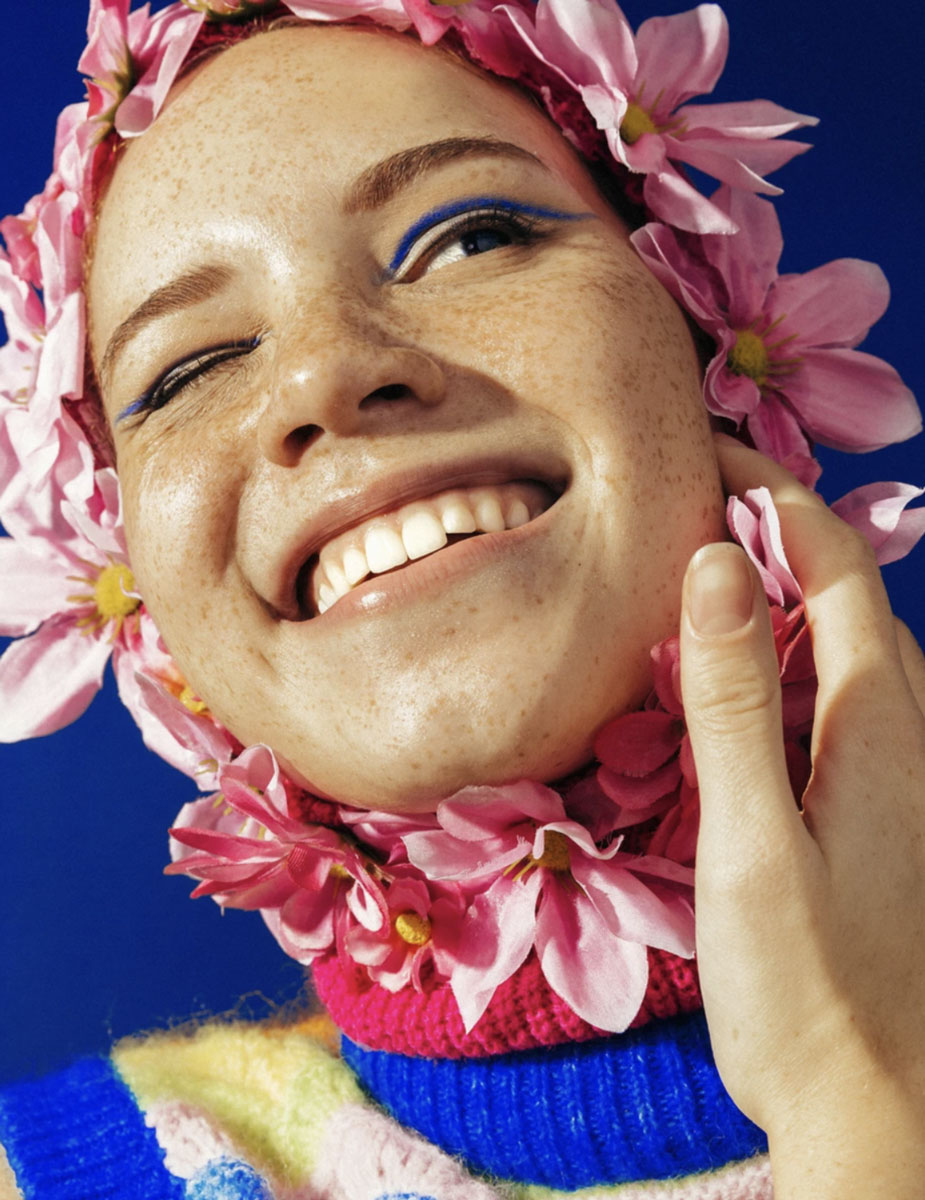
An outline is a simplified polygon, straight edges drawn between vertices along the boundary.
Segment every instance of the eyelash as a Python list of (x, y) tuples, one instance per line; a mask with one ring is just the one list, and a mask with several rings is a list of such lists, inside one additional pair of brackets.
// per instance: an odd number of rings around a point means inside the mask
[(183, 359), (171, 365), (139, 396), (131, 402), (118, 414), (117, 422), (136, 416), (145, 416), (165, 406), (186, 387), (220, 365), (246, 355), (259, 346), (262, 340), (260, 336), (221, 344), (199, 352), (192, 357)]
[[(490, 197), (479, 197), (456, 202), (430, 212), (414, 223), (401, 238), (385, 274), (386, 281), (413, 282), (412, 273), (469, 232), (489, 230), (507, 235), (515, 246), (532, 244), (550, 235), (551, 231), (543, 227), (544, 222), (581, 220), (591, 215), (586, 213), (567, 213)], [(139, 396), (128, 404), (117, 416), (117, 424), (133, 417), (143, 418), (167, 405), (188, 386), (219, 366), (249, 353), (260, 345), (262, 336), (225, 343), (204, 350), (172, 364)], [(416, 242), (431, 235), (420, 248), (415, 249)]]
[[(427, 261), (469, 232), (485, 229), (509, 235), (513, 244), (527, 245), (546, 237), (552, 232), (543, 227), (543, 221), (583, 219), (590, 214), (562, 212), (490, 197), (480, 197), (454, 203), (428, 213), (412, 225), (401, 238), (385, 273), (386, 280), (402, 282), (409, 281), (408, 276), (419, 265), (427, 266)], [(435, 234), (420, 249), (415, 249), (416, 243), (429, 234)]]

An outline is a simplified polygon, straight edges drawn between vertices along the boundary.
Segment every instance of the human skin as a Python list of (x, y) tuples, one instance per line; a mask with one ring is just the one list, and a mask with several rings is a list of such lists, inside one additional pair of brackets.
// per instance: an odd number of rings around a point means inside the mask
[[(372, 808), (426, 809), (466, 783), (560, 776), (586, 762), (595, 728), (641, 700), (649, 685), (648, 650), (677, 627), (682, 571), (696, 547), (723, 536), (723, 498), (701, 397), (698, 358), (682, 314), (635, 256), (626, 232), (556, 128), (520, 94), (408, 39), (364, 31), (302, 27), (267, 33), (226, 51), (185, 82), (148, 134), (126, 147), (100, 210), (89, 287), (92, 351), (99, 367), (113, 332), (153, 291), (191, 268), (217, 263), (231, 269), (216, 293), (148, 324), (101, 373), (104, 400), (113, 428), (131, 562), (144, 600), (190, 686), (243, 743), (269, 743), (293, 776), (325, 795)], [(310, 620), (297, 601), (297, 571), (323, 538), (364, 517), (455, 485), (527, 478), (564, 490), (549, 512), (521, 529), (470, 539), (367, 585)], [(581, 218), (539, 222), (543, 235), (467, 257), (424, 254), (394, 279), (382, 274), (408, 228), (436, 206), (489, 195)], [(428, 170), (372, 211), (349, 211), (344, 200), (364, 170), (407, 148), (463, 137), (500, 139), (522, 153), (469, 155)], [(144, 419), (116, 416), (176, 360), (257, 333), (261, 346), (224, 364)]]
[(913, 1200), (921, 1196), (925, 1167), (925, 1049), (920, 1026), (925, 994), (925, 659), (906, 628), (895, 623), (870, 546), (779, 466), (727, 439), (719, 442), (720, 468), (731, 493), (767, 486), (775, 499), (790, 564), (804, 592), (819, 682), (813, 736), (813, 774), (798, 810), (793, 801), (782, 744), (778, 666), (762, 587), (742, 552), (730, 544), (706, 547), (695, 556), (685, 580), (681, 633), (682, 690), (700, 787), (701, 817), (696, 876), (698, 963), (711, 1040), (724, 1083), (739, 1107), (768, 1132), (776, 1200)]
[[(796, 818), (783, 782), (775, 702), (776, 666), (769, 656), (763, 606), (712, 639), (692, 634), (690, 598), (682, 625), (687, 706), (704, 799), (705, 840), (701, 842), (698, 925), (708, 1018), (725, 1080), (740, 1104), (771, 1132), (777, 1196), (916, 1196), (921, 1181), (921, 1067), (915, 1014), (922, 997), (910, 983), (923, 976), (902, 948), (922, 944), (918, 929), (896, 925), (896, 913), (921, 913), (921, 896), (908, 881), (925, 878), (913, 848), (920, 842), (921, 811), (908, 801), (922, 792), (922, 666), (912, 647), (900, 658), (870, 556), (835, 521), (766, 467), (733, 465), (725, 472), (732, 491), (760, 482), (776, 487), (789, 550), (809, 596), (816, 628), (832, 628), (820, 657), (820, 671), (843, 659), (846, 625), (859, 620), (869, 636), (851, 636), (853, 673), (822, 697), (824, 770), (814, 778), (817, 811), (832, 810), (821, 829)], [(881, 754), (851, 752), (876, 718)], [(818, 867), (821, 857), (840, 862), (833, 887), (823, 888)], [(813, 599), (846, 578), (837, 605)], [(735, 607), (734, 580), (711, 590)], [(875, 786), (880, 818), (872, 825), (865, 815)], [(870, 1052), (870, 1027), (889, 1055)], [(870, 971), (870, 948), (878, 949), (878, 971)], [(832, 961), (847, 961), (840, 977), (829, 970)], [(870, 858), (871, 830), (880, 845)], [(814, 515), (801, 521), (801, 506)], [(821, 903), (826, 920), (815, 919)]]

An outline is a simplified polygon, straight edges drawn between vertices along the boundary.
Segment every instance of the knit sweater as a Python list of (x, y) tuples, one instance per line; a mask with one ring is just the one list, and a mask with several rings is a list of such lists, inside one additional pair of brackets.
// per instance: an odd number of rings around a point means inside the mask
[(26, 1200), (452, 1200), (547, 1200), (566, 1195), (591, 1200), (768, 1200), (772, 1195), (763, 1135), (735, 1109), (718, 1080), (700, 1012), (654, 1023), (615, 1038), (475, 1059), (427, 1059), (364, 1049), (339, 1035), (326, 1017), (287, 1026), (226, 1022), (121, 1042), (109, 1059), (86, 1060), (44, 1081), (21, 1083), (0, 1093), (0, 1138)]

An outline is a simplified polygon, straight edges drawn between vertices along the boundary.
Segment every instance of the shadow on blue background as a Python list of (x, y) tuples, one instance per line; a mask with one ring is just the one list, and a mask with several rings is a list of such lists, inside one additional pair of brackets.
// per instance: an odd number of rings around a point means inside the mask
[[(286, 1002), (299, 993), (302, 970), (282, 955), (256, 915), (231, 912), (222, 917), (211, 901), (188, 902), (189, 881), (163, 878), (167, 826), (194, 787), (145, 750), (110, 681), (84, 718), (57, 736), (0, 750), (0, 1080), (47, 1069), (81, 1052), (104, 1050), (113, 1037), (199, 1013), (227, 1011), (247, 992)], [(923, 172), (921, 50), (925, 33), (925, 10), (918, 2), (816, 4), (786, 0), (771, 5), (732, 0), (725, 6), (732, 26), (731, 59), (715, 98), (725, 100), (765, 97), (823, 119), (809, 137), (817, 147), (773, 177), (787, 190), (778, 204), (787, 241), (783, 270), (803, 270), (837, 257), (856, 256), (881, 262), (893, 286), (893, 305), (864, 347), (894, 363), (921, 398), (925, 396), (922, 293), (923, 249)], [(54, 118), (61, 107), (82, 95), (74, 67), (84, 42), (85, 8), (80, 0), (54, 6), (19, 4), (5, 23), (0, 63), (0, 213), (18, 212), (49, 171)], [(858, 458), (826, 454), (822, 490), (829, 500), (872, 478), (925, 483), (925, 452), (921, 436), (905, 446)], [(896, 610), (925, 641), (922, 595), (925, 550), (886, 572)], [(627, 0), (623, 7), (631, 21), (687, 7), (678, 0)]]

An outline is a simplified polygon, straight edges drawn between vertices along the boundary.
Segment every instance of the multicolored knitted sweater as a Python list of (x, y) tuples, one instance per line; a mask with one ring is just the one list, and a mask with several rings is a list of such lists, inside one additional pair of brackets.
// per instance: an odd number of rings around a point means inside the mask
[(121, 1042), (108, 1059), (86, 1060), (44, 1081), (20, 1083), (0, 1093), (0, 1136), (25, 1200), (546, 1200), (566, 1195), (591, 1200), (772, 1200), (765, 1136), (733, 1106), (717, 1075), (691, 966), (665, 956), (654, 961), (647, 1002), (636, 1026), (620, 1036), (601, 1036), (555, 1005), (528, 968), (488, 1014), (479, 1038), (464, 1038), (446, 1017), (443, 997), (355, 990), (355, 982), (337, 970), (315, 974), (323, 998), (365, 1044), (341, 1033), (327, 1015), (294, 1024), (216, 1023)]

